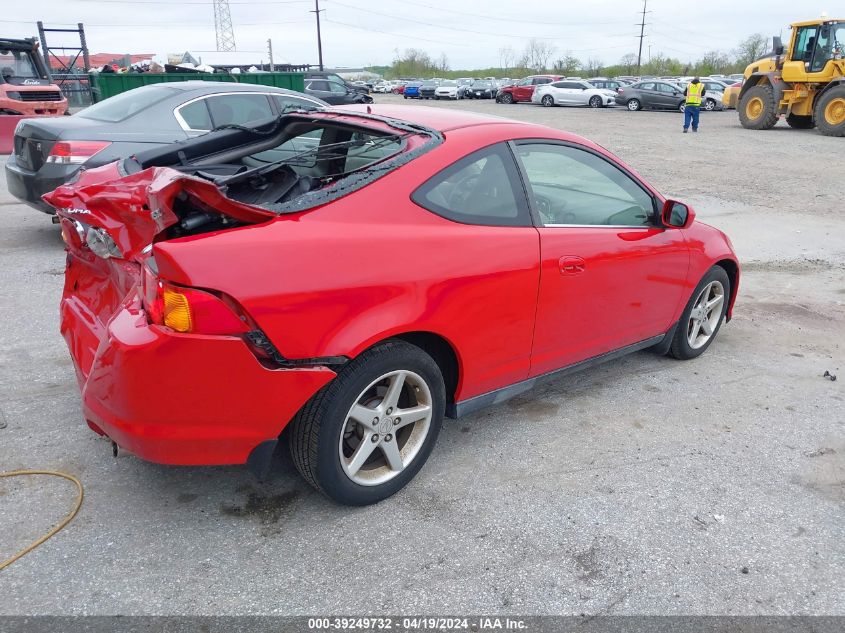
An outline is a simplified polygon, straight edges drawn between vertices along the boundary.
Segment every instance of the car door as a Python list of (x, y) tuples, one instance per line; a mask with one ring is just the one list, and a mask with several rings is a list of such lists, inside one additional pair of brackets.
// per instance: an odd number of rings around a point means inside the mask
[(639, 94), (639, 98), (642, 106), (654, 108), (655, 107), (659, 107), (659, 95), (654, 82), (646, 82), (636, 86), (636, 89)]
[(518, 82), (514, 90), (514, 96), (516, 101), (530, 101), (534, 90), (533, 78), (526, 78)]
[(685, 102), (684, 88), (677, 85), (665, 84), (665, 88), (667, 96), (668, 102), (667, 108), (676, 110), (679, 108), (680, 104)]
[(556, 101), (562, 105), (574, 105), (575, 91), (573, 88), (573, 82), (559, 81), (561, 82), (554, 82), (552, 85), (556, 87), (555, 91), (556, 95)]
[(649, 100), (652, 108), (656, 108), (665, 109), (670, 107), (669, 102), (669, 94), (666, 90), (666, 84), (657, 81), (653, 83), (654, 87), (649, 93)]
[(610, 159), (584, 146), (560, 142), (527, 140), (513, 143), (529, 192), (529, 199), (539, 225), (541, 253), (541, 274), (530, 375), (535, 376), (662, 335), (671, 328), (673, 316), (684, 297), (689, 257), (683, 231), (663, 229), (658, 220), (658, 202), (648, 188)]
[(588, 89), (594, 88), (590, 85), (575, 81), (577, 82), (571, 82), (572, 90), (572, 99), (571, 101), (572, 105), (582, 106), (587, 105), (592, 94), (588, 93)]
[(329, 85), (329, 81), (319, 79), (321, 80), (312, 80), (306, 83), (306, 92), (311, 95), (334, 105), (338, 103), (331, 91)]

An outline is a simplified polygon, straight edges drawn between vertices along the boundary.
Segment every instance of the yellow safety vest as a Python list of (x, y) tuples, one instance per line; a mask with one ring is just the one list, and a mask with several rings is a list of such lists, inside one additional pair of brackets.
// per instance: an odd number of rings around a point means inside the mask
[(700, 106), (702, 101), (701, 97), (703, 89), (703, 84), (699, 83), (690, 83), (687, 88), (687, 93), (686, 104), (693, 106)]

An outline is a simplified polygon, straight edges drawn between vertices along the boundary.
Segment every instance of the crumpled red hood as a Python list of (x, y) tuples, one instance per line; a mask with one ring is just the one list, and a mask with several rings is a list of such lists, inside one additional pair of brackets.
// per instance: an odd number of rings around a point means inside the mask
[(207, 205), (209, 211), (216, 211), (244, 222), (257, 223), (276, 217), (273, 212), (229, 199), (211, 182), (165, 167), (152, 167), (128, 176), (120, 177), (116, 162), (105, 166), (83, 171), (75, 182), (63, 185), (43, 196), (44, 200), (54, 207), (60, 217), (79, 221), (105, 230), (119, 248), (125, 259), (134, 259), (164, 230), (180, 220), (173, 211), (174, 200), (182, 192), (193, 196)]

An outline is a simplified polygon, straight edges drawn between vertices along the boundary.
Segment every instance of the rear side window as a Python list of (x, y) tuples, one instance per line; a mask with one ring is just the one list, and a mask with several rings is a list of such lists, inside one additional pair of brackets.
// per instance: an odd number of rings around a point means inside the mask
[(501, 226), (530, 226), (531, 222), (525, 197), (511, 152), (504, 144), (498, 144), (474, 153), (460, 160), (436, 175), (411, 194), (414, 202), (438, 215), (459, 223), (478, 225)]
[(228, 94), (212, 96), (207, 99), (209, 110), (214, 128), (229, 124), (246, 125), (251, 125), (275, 116), (272, 110), (267, 96), (262, 94)]
[(74, 116), (106, 122), (119, 122), (143, 111), (155, 104), (174, 95), (178, 90), (158, 85), (138, 88), (121, 93), (84, 109)]
[(177, 111), (189, 129), (200, 131), (205, 131), (209, 130), (213, 127), (207, 105), (206, 99), (200, 99), (184, 106)]
[(311, 101), (287, 95), (274, 94), (271, 98), (275, 100), (278, 108), (281, 113), (299, 109), (306, 110), (313, 110), (320, 109), (319, 105)]

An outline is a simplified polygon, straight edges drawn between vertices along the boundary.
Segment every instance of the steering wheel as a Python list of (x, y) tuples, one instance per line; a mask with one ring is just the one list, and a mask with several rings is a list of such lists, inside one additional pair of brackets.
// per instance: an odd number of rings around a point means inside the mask
[[(462, 207), (473, 192), (479, 178), (480, 174), (471, 174), (466, 176), (454, 184), (450, 193), (447, 199), (448, 206), (453, 209)], [(474, 180), (475, 184), (469, 186)]]
[(565, 201), (559, 201), (555, 206), (550, 198), (534, 193), (534, 199), (536, 207), (541, 219), (544, 224), (568, 224), (573, 222), (576, 218), (575, 213), (563, 213), (567, 205)]

